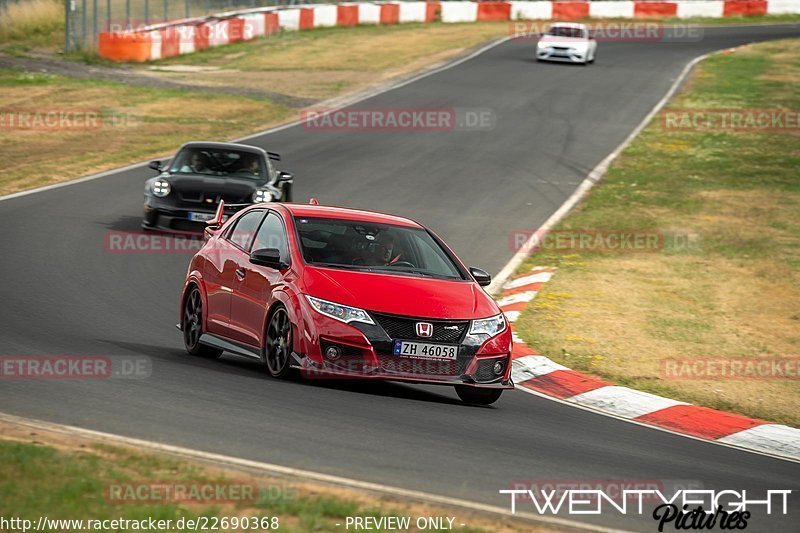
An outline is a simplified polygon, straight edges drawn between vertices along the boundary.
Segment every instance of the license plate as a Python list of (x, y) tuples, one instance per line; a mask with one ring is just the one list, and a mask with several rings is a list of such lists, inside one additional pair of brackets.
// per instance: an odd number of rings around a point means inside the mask
[(214, 219), (215, 214), (211, 213), (207, 213), (189, 212), (188, 215), (189, 220), (197, 222), (206, 222)]
[(455, 360), (457, 357), (458, 346), (450, 345), (433, 344), (395, 340), (393, 348), (394, 355), (410, 357), (433, 359), (451, 360)]

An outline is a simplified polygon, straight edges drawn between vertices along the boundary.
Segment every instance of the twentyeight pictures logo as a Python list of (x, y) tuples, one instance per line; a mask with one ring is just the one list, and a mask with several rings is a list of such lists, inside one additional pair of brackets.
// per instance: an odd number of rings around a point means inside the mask
[[(757, 493), (733, 490), (681, 489), (671, 493), (656, 487), (626, 489), (609, 492), (605, 487), (593, 488), (538, 490), (527, 488), (501, 489), (498, 493), (510, 495), (510, 511), (515, 515), (519, 510), (534, 511), (539, 514), (599, 515), (609, 513), (641, 515), (650, 514), (658, 523), (658, 531), (663, 532), (668, 525), (677, 530), (686, 529), (712, 529), (716, 527), (724, 530), (745, 529), (754, 509), (762, 510), (768, 515), (777, 514), (788, 515), (789, 501), (792, 490), (768, 490)], [(645, 509), (646, 503), (655, 501), (656, 505), (652, 511)]]

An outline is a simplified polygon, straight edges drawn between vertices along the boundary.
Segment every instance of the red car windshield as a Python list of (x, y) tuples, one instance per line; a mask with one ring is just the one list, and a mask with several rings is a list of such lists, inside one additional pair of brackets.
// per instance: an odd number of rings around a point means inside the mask
[(301, 251), (304, 259), (309, 265), (376, 272), (375, 271), (415, 276), (462, 280), (466, 279), (449, 255), (425, 229), (347, 220), (321, 218), (295, 217)]

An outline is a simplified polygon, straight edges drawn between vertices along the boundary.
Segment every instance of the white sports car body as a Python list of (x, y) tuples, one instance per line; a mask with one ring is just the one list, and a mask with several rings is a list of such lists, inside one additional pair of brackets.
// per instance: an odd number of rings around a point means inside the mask
[(593, 62), (596, 54), (597, 44), (595, 40), (589, 36), (588, 28), (584, 24), (572, 23), (552, 23), (547, 32), (542, 35), (537, 43), (536, 52), (537, 60), (558, 61), (585, 64)]

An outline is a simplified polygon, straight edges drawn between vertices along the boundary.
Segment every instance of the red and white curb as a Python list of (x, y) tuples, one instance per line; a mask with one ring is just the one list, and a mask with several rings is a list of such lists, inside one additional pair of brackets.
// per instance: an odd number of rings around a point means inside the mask
[(460, 23), (485, 21), (562, 20), (601, 18), (645, 19), (655, 17), (682, 18), (703, 17), (716, 18), (800, 13), (800, 0), (701, 0), (589, 2), (591, 1), (443, 1), (358, 2), (272, 6), (226, 12), (196, 18), (170, 21), (114, 31), (110, 28), (98, 34), (98, 54), (111, 61), (136, 62), (153, 61), (190, 53), (212, 47), (250, 40), (274, 34), (281, 30), (294, 31), (325, 27), (347, 27), (361, 25), (441, 22), (446, 23)]
[(597, 377), (569, 369), (539, 354), (522, 340), (516, 333), (515, 323), (523, 309), (534, 299), (544, 283), (548, 282), (556, 269), (546, 267), (535, 267), (529, 271), (515, 277), (505, 283), (498, 304), (506, 316), (513, 333), (512, 378), (518, 390), (554, 398), (602, 413), (698, 438), (709, 440), (800, 461), (800, 429), (699, 406), (612, 384)]

